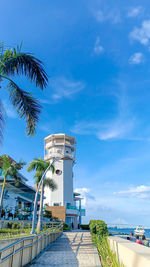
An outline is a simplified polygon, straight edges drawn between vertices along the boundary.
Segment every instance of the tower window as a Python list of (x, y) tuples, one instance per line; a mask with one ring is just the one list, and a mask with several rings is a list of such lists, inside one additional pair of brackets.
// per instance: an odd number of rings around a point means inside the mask
[(54, 172), (58, 175), (61, 175), (62, 171), (58, 169)]

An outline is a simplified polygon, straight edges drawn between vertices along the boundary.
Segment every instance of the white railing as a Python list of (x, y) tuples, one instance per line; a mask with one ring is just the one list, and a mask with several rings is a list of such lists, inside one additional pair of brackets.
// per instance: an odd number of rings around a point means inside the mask
[(4, 248), (0, 250), (0, 266), (9, 267), (20, 267), (24, 266), (29, 263), (39, 255), (49, 244), (53, 242), (62, 234), (63, 230), (63, 223), (60, 223), (60, 224), (54, 227), (52, 223), (52, 227), (45, 231), (37, 235), (33, 235), (28, 237), (23, 238), (16, 242), (11, 244)]
[[(47, 160), (53, 158), (57, 157), (56, 158), (59, 156), (59, 153), (55, 152), (51, 152), (47, 154), (45, 154), (44, 159)], [(71, 158), (69, 159), (75, 160), (75, 155), (74, 154), (62, 152), (62, 157), (67, 158)]]

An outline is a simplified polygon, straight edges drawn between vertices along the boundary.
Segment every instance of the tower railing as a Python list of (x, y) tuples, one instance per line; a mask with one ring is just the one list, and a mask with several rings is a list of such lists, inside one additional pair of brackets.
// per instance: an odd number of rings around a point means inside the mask
[[(46, 154), (45, 154), (44, 158), (46, 159), (44, 160), (49, 160), (50, 159), (58, 156), (58, 153), (56, 152), (50, 152)], [(73, 160), (74, 162), (75, 160), (75, 155), (70, 153), (62, 152), (62, 157), (64, 157), (64, 159), (67, 158), (69, 158)]]

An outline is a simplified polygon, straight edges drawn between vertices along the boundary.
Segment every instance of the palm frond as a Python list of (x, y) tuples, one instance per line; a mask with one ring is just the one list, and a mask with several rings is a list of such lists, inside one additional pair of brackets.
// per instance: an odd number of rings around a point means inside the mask
[(15, 162), (15, 166), (17, 170), (19, 170), (26, 165), (26, 162), (25, 162), (21, 160), (19, 162)]
[(42, 171), (42, 172), (46, 170), (49, 164), (49, 163), (40, 158), (36, 158), (31, 162), (29, 164), (27, 169), (29, 173), (30, 172), (34, 170), (38, 171)]
[(41, 88), (41, 90), (43, 90), (45, 86), (46, 88), (48, 82), (48, 78), (46, 73), (43, 67), (43, 63), (38, 59), (31, 54), (26, 53), (22, 53), (18, 51), (9, 49), (4, 53), (3, 60), (3, 74), (12, 76), (16, 74), (22, 74), (28, 77), (31, 81), (32, 82), (34, 82), (36, 86)]
[(2, 155), (0, 156), (1, 166), (2, 170), (4, 175), (8, 174), (7, 173), (8, 168), (10, 167), (12, 162), (11, 162), (10, 158), (6, 155)]
[(41, 179), (42, 175), (36, 175), (35, 173), (34, 178), (35, 182), (38, 187), (38, 185)]
[(7, 176), (8, 175), (14, 178), (15, 180), (15, 184), (18, 186), (20, 182), (21, 179), (19, 173), (20, 167), (22, 167), (26, 164), (22, 161), (17, 162), (13, 161), (6, 155), (2, 155), (1, 157), (0, 155), (1, 166), (3, 173), (3, 174)]
[(27, 168), (27, 171), (30, 172), (34, 170), (36, 170), (37, 164), (36, 160), (32, 160), (34, 161), (30, 162)]
[(55, 168), (53, 164), (52, 164), (50, 168), (52, 172), (53, 175), (55, 172)]
[(26, 126), (27, 131), (27, 135), (34, 135), (36, 126), (36, 122), (37, 123), (39, 119), (39, 115), (41, 110), (41, 107), (38, 102), (35, 98), (33, 98), (31, 94), (19, 88), (18, 85), (11, 80), (10, 81), (8, 86), (10, 93), (10, 100), (12, 104), (16, 109), (17, 107), (17, 111), (21, 119), (22, 117), (26, 120), (27, 124), (27, 128)]
[(48, 187), (53, 191), (57, 189), (57, 186), (53, 179), (50, 179), (48, 178), (44, 180), (44, 186)]

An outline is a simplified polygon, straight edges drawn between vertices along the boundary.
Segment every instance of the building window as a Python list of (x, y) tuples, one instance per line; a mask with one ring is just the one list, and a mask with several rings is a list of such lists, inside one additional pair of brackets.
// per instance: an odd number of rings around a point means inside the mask
[(62, 171), (58, 169), (54, 172), (58, 175), (61, 175), (62, 173)]

